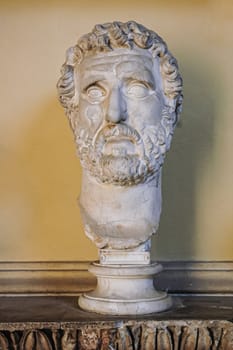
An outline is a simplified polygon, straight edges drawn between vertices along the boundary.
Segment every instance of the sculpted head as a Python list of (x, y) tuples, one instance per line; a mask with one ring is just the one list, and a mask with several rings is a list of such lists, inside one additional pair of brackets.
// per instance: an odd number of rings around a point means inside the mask
[(83, 168), (100, 183), (109, 183), (117, 185), (133, 185), (149, 181), (158, 175), (164, 160), (165, 153), (169, 149), (172, 136), (181, 110), (182, 98), (182, 82), (175, 59), (168, 50), (163, 40), (154, 32), (135, 22), (131, 21), (126, 23), (116, 22), (95, 26), (92, 32), (82, 37), (75, 46), (68, 50), (66, 61), (62, 67), (61, 77), (58, 83), (59, 99), (65, 109), (75, 136), (78, 152)]

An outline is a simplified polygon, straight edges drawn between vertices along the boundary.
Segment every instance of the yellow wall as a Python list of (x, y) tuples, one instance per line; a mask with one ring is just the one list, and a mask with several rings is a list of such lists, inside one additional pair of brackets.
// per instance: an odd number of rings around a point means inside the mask
[(163, 192), (163, 211), (158, 238), (153, 240), (153, 256), (160, 259), (197, 260), (227, 260), (233, 258), (233, 155), (232, 78), (233, 46), (232, 42), (233, 22), (232, 1), (131, 1), (127, 0), (97, 1), (80, 0), (76, 1), (8, 1), (0, 1), (0, 64), (1, 70), (0, 97), (1, 101), (0, 108), (0, 257), (0, 261), (77, 260), (88, 260), (97, 258), (96, 248), (84, 235), (76, 202), (80, 187), (80, 167), (75, 155), (75, 148), (72, 135), (62, 109), (57, 102), (55, 86), (66, 49), (74, 44), (80, 36), (90, 30), (94, 24), (115, 20), (125, 21), (133, 19), (158, 32), (167, 42), (173, 54), (177, 57), (184, 80), (185, 101), (181, 125), (176, 131), (172, 149), (168, 155), (164, 169)]

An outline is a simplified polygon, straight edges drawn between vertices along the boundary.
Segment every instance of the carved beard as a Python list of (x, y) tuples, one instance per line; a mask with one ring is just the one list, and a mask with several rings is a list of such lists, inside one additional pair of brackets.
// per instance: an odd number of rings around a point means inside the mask
[(122, 185), (129, 185), (141, 182), (143, 176), (146, 170), (146, 165), (150, 162), (145, 156), (144, 145), (140, 136), (136, 130), (125, 124), (109, 124), (99, 131), (94, 144), (93, 155), (100, 172), (98, 173), (101, 182)]
[(109, 155), (105, 156), (101, 156), (100, 164), (102, 171), (101, 178), (103, 183), (110, 183), (122, 185), (130, 185), (139, 182), (142, 177), (146, 167), (143, 163), (138, 156), (130, 155), (132, 156), (116, 156)]
[(78, 151), (81, 163), (84, 168), (101, 183), (111, 184), (124, 186), (147, 182), (158, 175), (158, 171), (163, 163), (165, 152), (170, 147), (172, 124), (166, 115), (159, 124), (155, 126), (146, 126), (139, 133), (131, 127), (125, 124), (110, 124), (101, 129), (96, 136), (94, 141), (90, 138), (87, 130), (82, 129), (78, 129), (76, 141), (78, 146)]

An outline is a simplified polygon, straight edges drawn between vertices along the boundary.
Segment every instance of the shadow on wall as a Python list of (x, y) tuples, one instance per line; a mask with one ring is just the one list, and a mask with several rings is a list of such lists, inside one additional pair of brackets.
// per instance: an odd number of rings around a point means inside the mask
[(28, 112), (32, 123), (26, 130), (22, 130), (21, 135), (15, 139), (14, 152), (6, 154), (4, 170), (4, 186), (1, 190), (1, 203), (6, 207), (8, 202), (8, 213), (5, 209), (5, 214), (0, 216), (0, 226), (3, 226), (2, 233), (1, 259), (4, 260), (5, 254), (7, 260), (83, 260), (96, 259), (96, 249), (86, 237), (82, 231), (81, 220), (76, 200), (80, 191), (81, 177), (81, 172), (79, 161), (76, 156), (75, 147), (70, 129), (63, 111), (55, 96), (41, 107), (36, 106), (34, 110)]
[(215, 86), (217, 78), (216, 72), (210, 72), (207, 62), (195, 60), (189, 58), (179, 55), (180, 68), (184, 83), (184, 106), (180, 124), (176, 130), (171, 149), (166, 158), (163, 170), (163, 205), (158, 238), (154, 237), (152, 241), (152, 258), (155, 260), (195, 260), (196, 252), (195, 242), (196, 234), (196, 206), (197, 190), (200, 178), (204, 171), (207, 164), (211, 161), (213, 153), (214, 142), (213, 138), (214, 124), (216, 120), (218, 95), (219, 91), (216, 91)]

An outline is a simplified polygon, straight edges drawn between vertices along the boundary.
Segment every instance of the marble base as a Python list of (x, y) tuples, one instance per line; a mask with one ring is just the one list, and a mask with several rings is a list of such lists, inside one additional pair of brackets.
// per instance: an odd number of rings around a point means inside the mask
[(232, 321), (233, 309), (233, 297), (204, 295), (174, 296), (172, 309), (164, 313), (151, 314), (146, 316), (116, 316), (104, 315), (83, 311), (77, 307), (77, 296), (68, 297), (56, 295), (52, 296), (30, 296), (0, 297), (0, 350), (62, 350), (108, 350), (112, 349), (125, 350), (198, 350), (228, 350), (233, 349), (233, 325)]
[(154, 276), (162, 270), (162, 266), (160, 264), (154, 263), (147, 265), (102, 265), (98, 263), (93, 263), (88, 270), (97, 277), (97, 286), (94, 291), (84, 294), (79, 299), (79, 305), (82, 309), (102, 314), (117, 315), (138, 315), (149, 314), (163, 311), (170, 308), (172, 305), (172, 299), (164, 292), (157, 291), (154, 287), (154, 283), (153, 282)]

